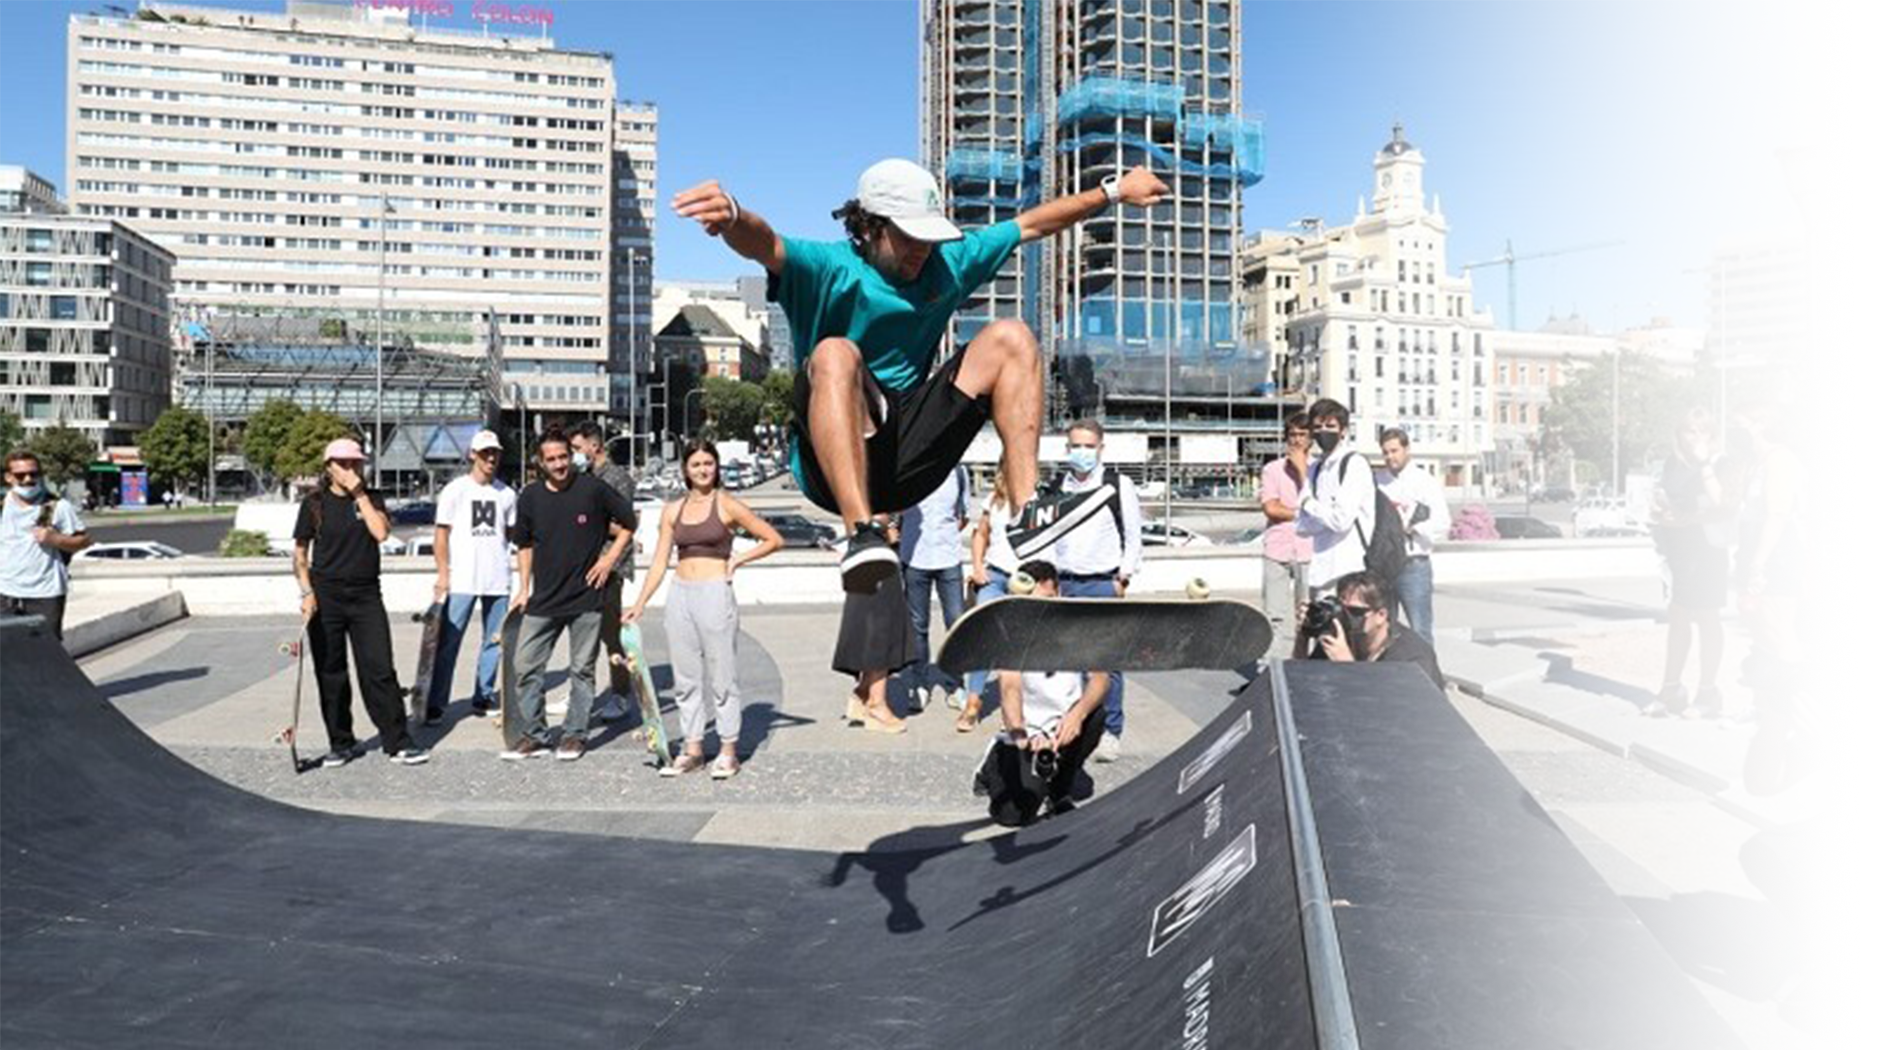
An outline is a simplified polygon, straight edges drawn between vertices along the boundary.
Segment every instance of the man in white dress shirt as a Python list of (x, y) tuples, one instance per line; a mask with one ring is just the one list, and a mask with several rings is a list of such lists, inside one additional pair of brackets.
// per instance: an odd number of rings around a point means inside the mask
[[(1060, 595), (1069, 598), (1121, 598), (1142, 561), (1142, 512), (1134, 486), (1126, 477), (1101, 466), (1103, 427), (1095, 420), (1085, 419), (1072, 424), (1067, 432), (1068, 468), (1061, 481), (1061, 491), (1067, 495), (1093, 491), (1095, 498), (1064, 504), (1059, 523), (1068, 529), (1055, 544), (1054, 558), (1058, 573)], [(1112, 672), (1105, 704), (1104, 735), (1094, 754), (1099, 763), (1117, 760), (1125, 724), (1122, 702), (1123, 678), (1119, 672)]]
[(1426, 643), (1434, 646), (1432, 597), (1433, 593), (1432, 553), (1437, 541), (1448, 537), (1450, 517), (1442, 485), (1426, 467), (1410, 464), (1409, 438), (1401, 428), (1387, 428), (1379, 437), (1385, 467), (1376, 474), (1377, 484), (1397, 508), (1406, 539), (1406, 563), (1395, 584), (1396, 608), (1401, 608), (1409, 625)]
[(1346, 440), (1349, 412), (1343, 404), (1331, 399), (1320, 399), (1309, 408), (1314, 443), (1321, 454), (1299, 504), (1296, 519), (1297, 532), (1313, 541), (1313, 552), (1306, 577), (1311, 599), (1332, 595), (1335, 582), (1346, 574), (1364, 570), (1367, 541), (1375, 526), (1375, 482), (1370, 462)]

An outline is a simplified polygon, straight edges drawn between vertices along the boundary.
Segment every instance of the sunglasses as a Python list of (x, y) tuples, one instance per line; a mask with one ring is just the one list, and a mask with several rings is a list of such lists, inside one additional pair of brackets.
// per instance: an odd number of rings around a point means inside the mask
[(1361, 618), (1377, 610), (1370, 607), (1366, 607), (1347, 605), (1342, 605), (1344, 611), (1356, 617)]
[(11, 475), (19, 481), (39, 479), (43, 474), (39, 471), (16, 471)]

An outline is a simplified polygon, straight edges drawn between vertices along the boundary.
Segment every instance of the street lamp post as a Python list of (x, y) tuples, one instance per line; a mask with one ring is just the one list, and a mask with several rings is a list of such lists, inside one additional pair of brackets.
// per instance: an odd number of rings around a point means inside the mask
[(209, 458), (207, 466), (206, 489), (206, 502), (208, 506), (215, 507), (216, 489), (215, 475), (217, 450), (215, 422), (214, 379), (215, 336), (213, 327), (209, 323), (207, 313), (203, 313), (205, 330), (207, 337), (206, 364), (205, 415), (208, 425)]
[(373, 484), (376, 489), (381, 488), (381, 462), (383, 458), (384, 420), (383, 416), (384, 352), (384, 314), (387, 240), (386, 216), (389, 212), (385, 190), (379, 193), (379, 206), (377, 225), (379, 229), (377, 306), (375, 331), (376, 353), (375, 391), (376, 395), (373, 473)]
[(683, 403), (683, 431), (678, 432), (679, 444), (687, 439), (691, 416), (690, 412), (689, 399), (704, 393), (705, 388), (699, 386), (686, 392)]
[(1621, 348), (1617, 343), (1612, 359), (1612, 466), (1610, 496), (1620, 496), (1620, 491), (1620, 366)]
[(1836, 138), (1803, 138), (1772, 150), (1784, 175), (1784, 188), (1797, 203), (1797, 214), (1805, 223), (1805, 430), (1808, 457), (1807, 472), (1811, 478), (1811, 533), (1816, 539), (1824, 533), (1824, 377), (1824, 364), (1818, 343), (1818, 225), (1824, 218), (1824, 208), (1850, 145)]
[[(1726, 399), (1726, 312), (1727, 308), (1726, 257), (1721, 257), (1713, 264), (1720, 269), (1720, 434), (1726, 434), (1726, 418), (1731, 409)], [(1707, 274), (1706, 266), (1689, 266), (1684, 270), (1679, 270), (1684, 274)]]

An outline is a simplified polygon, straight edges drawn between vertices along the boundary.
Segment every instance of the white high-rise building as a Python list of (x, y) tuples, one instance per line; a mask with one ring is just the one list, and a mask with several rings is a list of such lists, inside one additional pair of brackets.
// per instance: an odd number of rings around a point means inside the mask
[(484, 354), (490, 319), (501, 333), (506, 398), (517, 383), (534, 411), (601, 414), (611, 407), (610, 307), (613, 108), (616, 87), (610, 55), (561, 49), (535, 28), (516, 36), (429, 27), (411, 4), (291, 1), (282, 15), (150, 2), (131, 15), (74, 14), (68, 29), (67, 173), (76, 214), (120, 220), (176, 254), (176, 299), (219, 312), (345, 318), (356, 332), (384, 331), (376, 341)]

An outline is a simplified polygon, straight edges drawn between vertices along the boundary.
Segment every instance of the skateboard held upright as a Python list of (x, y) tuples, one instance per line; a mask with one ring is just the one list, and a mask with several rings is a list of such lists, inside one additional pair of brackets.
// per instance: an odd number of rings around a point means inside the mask
[(625, 659), (633, 665), (632, 670), (636, 677), (636, 688), (643, 732), (649, 749), (655, 757), (659, 770), (671, 763), (671, 750), (661, 713), (659, 699), (642, 645), (640, 625), (631, 622), (620, 627), (620, 640)]
[(424, 624), (412, 689), (409, 694), (409, 721), (416, 726), (423, 724), (427, 714), (434, 666), (440, 642), (443, 618), (443, 604), (435, 600), (424, 613), (415, 618)]

